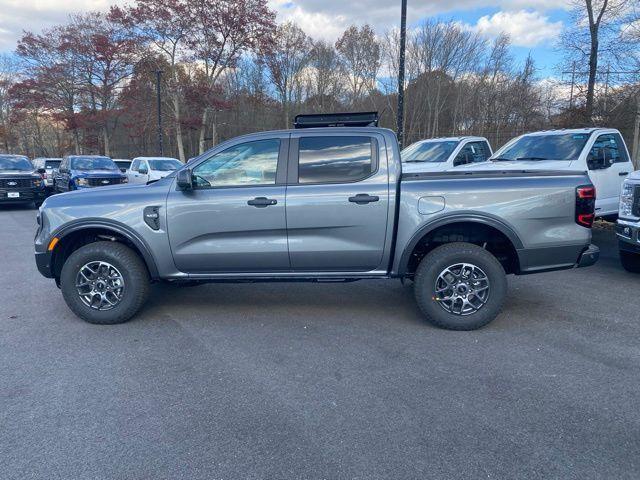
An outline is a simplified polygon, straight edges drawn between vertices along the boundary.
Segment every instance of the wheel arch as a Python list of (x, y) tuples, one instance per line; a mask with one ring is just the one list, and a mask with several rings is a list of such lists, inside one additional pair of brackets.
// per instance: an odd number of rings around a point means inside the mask
[[(505, 246), (508, 262), (501, 261), (507, 272), (513, 273), (519, 270), (519, 260), (517, 251), (523, 248), (523, 243), (515, 231), (509, 226), (500, 220), (489, 216), (476, 214), (459, 214), (432, 221), (424, 225), (413, 235), (401, 254), (398, 266), (398, 276), (404, 277), (412, 275), (416, 269), (412, 267), (412, 261), (419, 251), (423, 256), (436, 246), (454, 241), (470, 241), (475, 234), (478, 238), (487, 237)], [(437, 236), (437, 233), (446, 233), (450, 235), (458, 235), (460, 238), (445, 242), (438, 243), (428, 246), (429, 240)]]
[(115, 221), (102, 219), (84, 219), (67, 223), (53, 232), (51, 238), (55, 237), (59, 239), (52, 253), (51, 264), (52, 272), (56, 278), (59, 278), (62, 266), (70, 254), (82, 246), (99, 240), (106, 239), (127, 244), (131, 248), (142, 258), (152, 279), (158, 278), (159, 275), (156, 262), (147, 243), (134, 230), (123, 224)]

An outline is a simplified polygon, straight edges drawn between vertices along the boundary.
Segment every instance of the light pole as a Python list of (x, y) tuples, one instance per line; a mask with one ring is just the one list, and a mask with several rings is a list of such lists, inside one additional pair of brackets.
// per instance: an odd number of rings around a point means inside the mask
[(157, 69), (156, 74), (156, 83), (157, 105), (157, 128), (158, 144), (159, 154), (163, 157), (163, 150), (162, 127), (161, 100), (161, 77), (162, 71)]
[(404, 100), (405, 59), (406, 37), (406, 26), (407, 0), (401, 0), (401, 14), (400, 37), (399, 67), (398, 76), (398, 94), (397, 117), (397, 136), (400, 149), (402, 149), (403, 145)]

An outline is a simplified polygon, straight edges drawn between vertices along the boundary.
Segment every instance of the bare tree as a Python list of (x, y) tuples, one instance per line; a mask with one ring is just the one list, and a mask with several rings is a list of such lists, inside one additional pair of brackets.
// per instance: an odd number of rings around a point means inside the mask
[(283, 126), (288, 129), (290, 120), (290, 109), (296, 92), (300, 84), (301, 74), (308, 65), (310, 60), (311, 42), (302, 29), (292, 22), (287, 22), (277, 27), (273, 42), (264, 55), (264, 60), (282, 106), (283, 118)]
[(585, 122), (591, 122), (594, 112), (594, 101), (600, 55), (607, 54), (609, 63), (616, 65), (624, 64), (627, 58), (624, 51), (624, 43), (620, 41), (621, 27), (625, 20), (630, 2), (629, 0), (572, 0), (571, 11), (572, 26), (564, 31), (561, 38), (561, 45), (565, 50), (568, 62), (575, 62), (579, 65), (587, 63), (588, 67), (584, 114)]
[(360, 101), (363, 95), (370, 92), (376, 88), (376, 82), (377, 74), (380, 68), (381, 52), (379, 43), (372, 28), (368, 25), (364, 25), (359, 29), (352, 24), (335, 43), (344, 64), (350, 89), (349, 96), (349, 101), (353, 105)]

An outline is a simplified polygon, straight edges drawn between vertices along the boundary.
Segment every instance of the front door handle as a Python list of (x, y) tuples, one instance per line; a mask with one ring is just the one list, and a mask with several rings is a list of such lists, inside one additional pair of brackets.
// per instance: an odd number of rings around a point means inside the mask
[(371, 202), (375, 202), (379, 201), (379, 197), (366, 194), (358, 194), (356, 195), (348, 198), (349, 202), (355, 203), (361, 205), (366, 204)]
[(264, 208), (271, 205), (276, 205), (278, 200), (274, 199), (270, 199), (265, 197), (257, 197), (253, 199), (248, 201), (247, 200), (247, 204), (251, 206), (254, 206), (258, 208)]
[(619, 172), (619, 176), (625, 176), (629, 174), (629, 172)]

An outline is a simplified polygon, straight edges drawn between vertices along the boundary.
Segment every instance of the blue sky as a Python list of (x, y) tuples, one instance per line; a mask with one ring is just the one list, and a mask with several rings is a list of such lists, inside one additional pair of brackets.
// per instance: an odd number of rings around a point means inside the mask
[[(415, 25), (425, 18), (439, 18), (456, 21), (488, 38), (494, 38), (501, 30), (510, 33), (514, 46), (512, 52), (517, 60), (522, 61), (530, 51), (535, 60), (540, 78), (555, 75), (559, 57), (553, 46), (567, 19), (566, 0), (408, 0), (409, 10), (408, 17), (409, 25)], [(333, 40), (350, 24), (371, 24), (379, 34), (399, 24), (400, 0), (268, 0), (269, 5), (277, 11), (279, 20), (294, 20), (312, 37)], [(12, 52), (23, 29), (39, 32), (43, 28), (63, 22), (70, 13), (92, 10), (107, 10), (111, 4), (126, 4), (128, 0), (29, 0), (0, 0), (0, 52)]]

